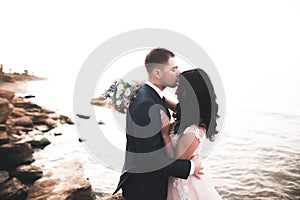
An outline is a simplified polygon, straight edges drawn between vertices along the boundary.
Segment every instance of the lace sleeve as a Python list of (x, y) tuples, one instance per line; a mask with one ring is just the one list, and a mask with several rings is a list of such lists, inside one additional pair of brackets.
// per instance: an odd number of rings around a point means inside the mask
[(183, 134), (185, 134), (190, 133), (195, 135), (195, 136), (200, 142), (201, 143), (203, 142), (203, 138), (200, 136), (200, 132), (198, 128), (196, 127), (190, 127), (192, 126), (188, 127), (184, 130)]

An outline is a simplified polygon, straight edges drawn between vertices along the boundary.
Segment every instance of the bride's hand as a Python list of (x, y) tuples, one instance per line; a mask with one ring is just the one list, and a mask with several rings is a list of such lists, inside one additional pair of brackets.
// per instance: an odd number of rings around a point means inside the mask
[(168, 138), (169, 134), (170, 126), (170, 122), (169, 118), (164, 111), (161, 110), (160, 112), (161, 116), (162, 128), (161, 130), (162, 136), (167, 136)]
[(170, 146), (171, 141), (170, 134), (169, 136), (170, 126), (170, 122), (169, 118), (164, 111), (160, 110), (162, 126), (161, 132), (163, 140), (165, 144), (167, 155), (172, 158), (174, 158), (174, 150), (173, 148), (171, 144)]
[(199, 155), (193, 155), (191, 159), (194, 163), (195, 168), (194, 169), (194, 174), (193, 174), (196, 178), (201, 179), (201, 176), (204, 174), (203, 170), (203, 166), (200, 164), (202, 164), (199, 160)]

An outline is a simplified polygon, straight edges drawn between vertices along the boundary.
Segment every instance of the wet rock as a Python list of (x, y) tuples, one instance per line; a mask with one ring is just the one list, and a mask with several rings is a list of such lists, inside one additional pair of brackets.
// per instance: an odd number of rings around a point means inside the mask
[[(7, 133), (8, 132), (9, 132), (11, 136), (13, 134), (22, 135), (23, 133), (27, 133), (33, 130), (33, 127), (29, 127), (17, 126), (9, 126), (8, 129)], [(13, 122), (12, 123), (13, 125)]]
[(0, 123), (4, 123), (7, 119), (8, 117), (11, 113), (13, 109), (13, 107), (9, 102), (7, 99), (1, 98), (0, 99)]
[(48, 126), (49, 130), (53, 128), (57, 127), (57, 122), (54, 120), (50, 118), (41, 118), (39, 119), (35, 119), (35, 122), (33, 122), (37, 125), (44, 125)]
[(0, 185), (0, 199), (3, 200), (24, 200), (26, 197), (28, 193), (28, 189), (29, 190), (27, 186), (22, 184), (17, 178), (13, 178), (1, 184)]
[(29, 112), (33, 113), (40, 112), (41, 112), (41, 109), (39, 108), (26, 108), (26, 111)]
[(31, 118), (27, 116), (22, 116), (24, 117), (17, 118), (12, 120), (12, 121), (15, 127), (16, 126), (27, 127), (31, 127), (33, 126), (33, 122)]
[(87, 140), (83, 138), (78, 138), (79, 143), (80, 142), (83, 142)]
[(48, 115), (44, 113), (36, 112), (27, 112), (26, 115), (30, 117), (32, 120), (34, 124), (41, 124), (45, 121), (44, 120), (48, 118)]
[(63, 134), (61, 133), (54, 133), (54, 136), (61, 136)]
[(108, 106), (110, 103), (110, 99), (105, 97), (106, 96), (100, 96), (100, 97), (92, 99), (91, 99), (90, 103), (91, 105), (95, 105), (103, 107), (104, 106)]
[(56, 113), (52, 113), (48, 115), (49, 117), (50, 118), (54, 120), (59, 120), (60, 119), (60, 115)]
[(70, 118), (69, 117), (66, 121), (66, 123), (71, 125), (75, 124), (73, 120)]
[(34, 127), (36, 128), (35, 129), (42, 132), (43, 133), (48, 132), (50, 130), (48, 126), (46, 125), (38, 125)]
[(90, 117), (90, 116), (79, 114), (75, 115), (78, 116), (80, 118), (85, 119), (89, 119)]
[(41, 112), (48, 114), (51, 114), (56, 112), (54, 111), (53, 111), (44, 107), (42, 107)]
[(106, 124), (101, 120), (97, 123), (100, 125)]
[(0, 172), (0, 186), (3, 182), (7, 181), (10, 177), (8, 171), (3, 170), (1, 171)]
[(53, 128), (57, 127), (57, 125), (56, 121), (50, 118), (46, 118), (48, 119), (44, 119), (42, 120), (42, 124), (44, 124), (51, 128)]
[(43, 176), (43, 171), (38, 167), (30, 165), (20, 165), (22, 166), (18, 166), (11, 174), (12, 177), (16, 177), (17, 178), (22, 182), (27, 184), (28, 183), (32, 183)]
[(48, 115), (49, 117), (50, 118), (54, 120), (59, 120), (61, 124), (74, 124), (73, 120), (69, 117), (64, 115), (60, 115), (56, 113), (52, 113)]
[(9, 169), (14, 168), (19, 165), (21, 164), (25, 164), (33, 162), (34, 160), (32, 155), (33, 151), (31, 145), (25, 142), (12, 144), (10, 143), (1, 145), (0, 148), (0, 169)]
[(64, 164), (60, 166), (54, 171), (45, 175), (41, 178), (36, 181), (32, 187), (27, 197), (27, 200), (41, 200), (45, 199), (50, 200), (58, 200), (56, 199), (65, 200), (91, 200), (93, 196), (91, 185), (89, 181), (85, 178), (84, 178), (82, 165), (79, 162), (73, 161)]
[(32, 98), (36, 98), (35, 97), (34, 95), (27, 95), (23, 97), (26, 99)]
[(14, 108), (12, 112), (12, 116), (15, 118), (21, 117), (25, 116), (26, 110), (22, 108)]
[(63, 115), (61, 115), (59, 116), (60, 122), (60, 123), (64, 124), (65, 123), (70, 124), (74, 124), (73, 120), (67, 116)]
[[(13, 101), (13, 104), (15, 107), (22, 108), (26, 109), (28, 111), (27, 109), (41, 109), (41, 106), (38, 105), (32, 102), (26, 102), (22, 100), (16, 100), (18, 101)], [(31, 110), (35, 112), (39, 110)]]
[(44, 148), (51, 143), (47, 138), (43, 137), (36, 137), (31, 141), (30, 142), (31, 146), (34, 148), (38, 148), (42, 149)]

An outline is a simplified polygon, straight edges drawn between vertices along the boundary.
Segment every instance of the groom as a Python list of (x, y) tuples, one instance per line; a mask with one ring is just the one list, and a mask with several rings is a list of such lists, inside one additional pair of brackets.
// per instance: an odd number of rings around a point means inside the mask
[(114, 193), (115, 194), (121, 187), (126, 200), (165, 200), (167, 196), (168, 182), (168, 177), (172, 176), (185, 179), (190, 175), (194, 175), (200, 179), (200, 171), (201, 167), (198, 160), (195, 156), (190, 160), (173, 160), (167, 156), (164, 147), (164, 142), (161, 135), (161, 131), (162, 125), (160, 119), (160, 111), (162, 110), (170, 117), (167, 104), (165, 103), (162, 92), (165, 87), (175, 87), (177, 84), (177, 80), (180, 73), (175, 63), (174, 53), (164, 48), (155, 48), (150, 51), (146, 57), (145, 61), (145, 65), (148, 75), (148, 81), (139, 89), (137, 98), (132, 103), (129, 108), (126, 119), (126, 139), (127, 137), (125, 164), (118, 186)]

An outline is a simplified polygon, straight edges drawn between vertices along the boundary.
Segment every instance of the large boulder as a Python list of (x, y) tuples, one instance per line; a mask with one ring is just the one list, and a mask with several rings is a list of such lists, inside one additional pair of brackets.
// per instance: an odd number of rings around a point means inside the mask
[(24, 117), (20, 117), (12, 120), (13, 125), (16, 126), (27, 127), (31, 127), (33, 126), (33, 122), (31, 118), (27, 116), (22, 116)]
[(28, 193), (28, 188), (27, 186), (22, 184), (18, 179), (14, 178), (11, 179), (1, 184), (0, 185), (0, 199), (3, 200), (24, 200), (26, 197)]
[(11, 113), (13, 109), (13, 107), (9, 102), (8, 100), (4, 98), (0, 98), (0, 124), (5, 122), (6, 121), (8, 117)]
[(40, 167), (29, 165), (19, 165), (12, 173), (11, 171), (11, 176), (18, 178), (18, 179), (24, 183), (28, 183), (31, 184), (35, 181), (43, 176), (43, 172)]
[(4, 144), (0, 146), (0, 169), (11, 169), (21, 164), (26, 164), (30, 163), (34, 161), (32, 154), (33, 154), (33, 150), (30, 144), (25, 142), (21, 143), (12, 143)]
[(32, 187), (28, 195), (26, 200), (45, 200), (43, 199), (52, 200), (58, 200), (56, 199), (65, 200), (93, 200), (93, 194), (90, 182), (84, 177), (82, 164), (76, 161), (70, 161), (72, 162), (65, 163), (61, 165), (54, 171), (48, 173), (41, 178), (36, 181)]

